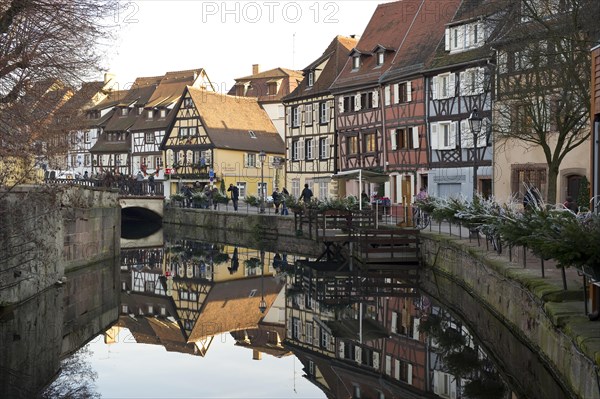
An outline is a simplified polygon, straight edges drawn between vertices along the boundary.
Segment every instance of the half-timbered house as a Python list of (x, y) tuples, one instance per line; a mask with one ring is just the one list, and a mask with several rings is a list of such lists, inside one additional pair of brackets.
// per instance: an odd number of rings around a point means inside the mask
[(431, 60), (440, 41), (444, 36), (444, 26), (452, 19), (461, 0), (428, 0), (423, 2), (414, 17), (417, 22), (411, 25), (395, 55), (390, 68), (380, 79), (383, 96), (382, 106), (385, 119), (385, 157), (384, 170), (390, 174), (390, 184), (389, 195), (392, 203), (411, 203), (419, 188), (427, 186), (429, 160), (428, 156), (426, 114), (426, 87), (423, 72)]
[[(284, 143), (267, 114), (260, 106), (255, 98), (243, 98), (215, 93), (188, 86), (174, 110), (174, 118), (161, 146), (166, 152), (166, 164), (171, 166), (172, 190), (177, 190), (177, 184), (199, 183), (204, 185), (223, 180), (226, 186), (233, 184), (239, 187), (241, 197), (260, 194), (260, 183), (264, 182), (263, 192), (268, 193), (277, 185), (278, 171), (275, 162), (275, 157), (284, 157)], [(262, 150), (266, 153), (265, 163), (261, 164), (259, 154)]]
[(285, 138), (287, 151), (286, 170), (286, 181), (285, 185), (293, 196), (298, 197), (304, 184), (308, 184), (317, 198), (322, 200), (337, 196), (337, 180), (332, 180), (331, 176), (335, 173), (336, 159), (335, 144), (335, 121), (334, 98), (328, 89), (344, 66), (350, 50), (355, 47), (357, 40), (349, 37), (337, 36), (329, 45), (322, 55), (304, 69), (304, 79), (294, 91), (283, 99), (286, 109), (287, 118)]
[[(393, 59), (414, 19), (421, 0), (405, 0), (378, 5), (362, 36), (353, 50), (351, 51), (344, 67), (330, 88), (335, 97), (335, 102), (337, 141), (336, 145), (338, 162), (340, 171), (359, 169), (382, 171), (385, 165), (384, 121), (380, 103), (381, 93), (378, 79), (390, 68)], [(363, 190), (370, 192), (375, 188), (360, 187), (352, 182), (346, 185), (340, 184), (338, 196), (344, 196), (348, 194), (360, 195)]]
[(114, 94), (123, 92), (113, 92), (110, 87), (113, 83), (112, 76), (107, 74), (104, 81), (84, 83), (78, 91), (64, 106), (65, 110), (73, 119), (77, 118), (76, 123), (80, 124), (79, 128), (69, 132), (69, 145), (66, 162), (68, 170), (75, 172), (75, 174), (83, 176), (86, 171), (90, 174), (92, 166), (91, 155), (89, 151), (96, 141), (98, 136), (98, 128), (95, 126), (90, 126), (90, 122), (97, 118), (97, 111), (102, 113), (103, 109), (105, 113), (115, 105), (111, 100), (106, 101), (110, 97), (114, 97)]
[(97, 141), (90, 150), (92, 157), (92, 174), (115, 173), (126, 176), (130, 176), (138, 171), (132, 169), (131, 154), (131, 138), (130, 129), (134, 124), (138, 117), (142, 115), (144, 108), (163, 76), (137, 78), (127, 93), (115, 107), (114, 111), (105, 125)]
[(233, 96), (244, 97), (252, 97), (257, 99), (259, 103), (267, 113), (283, 140), (285, 136), (285, 111), (282, 99), (296, 89), (302, 79), (302, 72), (279, 67), (274, 69), (261, 72), (258, 63), (252, 66), (252, 75), (247, 76), (235, 79), (235, 85), (231, 89), (228, 94)]
[(167, 129), (174, 117), (172, 110), (187, 86), (193, 87), (205, 90), (214, 90), (203, 68), (183, 71), (167, 72), (161, 80), (148, 101), (144, 106), (142, 113), (138, 116), (130, 129), (132, 145), (131, 152), (132, 172), (142, 171), (144, 176), (152, 175), (158, 183), (164, 179), (165, 165), (162, 152), (160, 146), (164, 138)]
[[(444, 37), (426, 74), (428, 93), (429, 153), (431, 170), (428, 176), (428, 190), (430, 194), (441, 197), (460, 196), (470, 197), (476, 192), (488, 196), (492, 194), (492, 155), (491, 148), (494, 54), (490, 43), (497, 31), (501, 4), (484, 0), (464, 2), (450, 23), (446, 24)], [(471, 116), (481, 118), (481, 130), (472, 130), (469, 120)]]

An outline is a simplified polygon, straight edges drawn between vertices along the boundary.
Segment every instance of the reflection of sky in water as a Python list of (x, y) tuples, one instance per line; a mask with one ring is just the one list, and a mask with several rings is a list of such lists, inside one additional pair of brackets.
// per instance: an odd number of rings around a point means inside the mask
[(323, 393), (303, 377), (302, 365), (293, 355), (277, 358), (263, 353), (260, 361), (252, 360), (252, 349), (234, 346), (235, 340), (228, 334), (215, 337), (205, 357), (194, 356), (175, 352), (168, 352), (161, 346), (135, 343), (127, 329), (121, 331), (117, 344), (108, 345), (104, 343), (100, 335), (89, 344), (93, 355), (88, 361), (97, 373), (96, 390), (104, 399), (121, 398), (301, 398), (326, 398)]

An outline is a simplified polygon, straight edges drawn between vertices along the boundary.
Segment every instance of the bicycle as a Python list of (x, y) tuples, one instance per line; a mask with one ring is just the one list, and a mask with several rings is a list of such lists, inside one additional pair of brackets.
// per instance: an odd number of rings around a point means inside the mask
[(412, 213), (413, 226), (419, 229), (424, 229), (430, 225), (431, 219), (429, 214), (420, 208), (416, 206), (413, 206)]

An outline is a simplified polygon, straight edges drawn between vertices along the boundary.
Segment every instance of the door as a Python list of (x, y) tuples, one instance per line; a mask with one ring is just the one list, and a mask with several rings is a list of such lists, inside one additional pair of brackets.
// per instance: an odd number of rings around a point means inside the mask
[[(412, 180), (410, 175), (404, 175), (402, 179), (402, 185), (403, 203), (411, 203), (412, 201), (413, 196), (412, 191), (413, 193), (412, 186)], [(405, 199), (406, 201), (403, 200)]]
[[(581, 180), (582, 180), (582, 176), (578, 175), (571, 175), (567, 177), (567, 191), (566, 195), (572, 197), (572, 198), (576, 202), (579, 196)], [(587, 204), (577, 204), (579, 205), (588, 206)]]

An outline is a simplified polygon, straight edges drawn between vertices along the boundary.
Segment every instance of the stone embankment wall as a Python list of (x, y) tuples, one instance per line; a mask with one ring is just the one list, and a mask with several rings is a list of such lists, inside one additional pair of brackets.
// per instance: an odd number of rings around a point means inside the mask
[(119, 255), (120, 223), (121, 218), (118, 200), (118, 193), (104, 190), (84, 188), (76, 186), (61, 187), (43, 186), (45, 187), (24, 186), (15, 188), (9, 192), (0, 192), (0, 284), (0, 305), (19, 303), (39, 293), (53, 284), (63, 282), (66, 272)]
[(297, 234), (293, 217), (284, 217), (273, 215), (265, 215), (197, 210), (193, 209), (173, 207), (165, 210), (164, 219), (166, 236), (175, 234), (180, 238), (193, 238), (199, 240), (241, 245), (259, 244), (262, 249), (275, 252), (285, 252), (313, 256), (320, 254), (324, 249), (323, 245), (308, 237), (306, 233), (301, 235)]
[[(580, 348), (590, 345), (593, 350), (593, 342), (580, 342), (568, 330), (577, 324), (597, 329), (596, 325), (585, 317), (583, 309), (583, 300), (569, 302), (565, 292), (539, 278), (532, 278), (526, 275), (521, 267), (509, 264), (504, 259), (491, 255), (482, 249), (462, 246), (458, 240), (449, 236), (423, 234), (422, 251), (427, 268), (422, 280), (423, 289), (438, 299), (464, 319), (471, 322), (470, 327), (486, 346), (496, 353), (501, 353), (515, 360), (505, 371), (510, 379), (520, 387), (527, 397), (577, 397), (589, 399), (600, 398), (598, 371), (592, 355), (584, 353)], [(549, 369), (562, 387), (547, 377)], [(507, 334), (514, 334), (519, 342), (505, 339)], [(542, 362), (538, 365), (535, 354), (541, 357)], [(563, 394), (556, 390), (562, 388)]]

